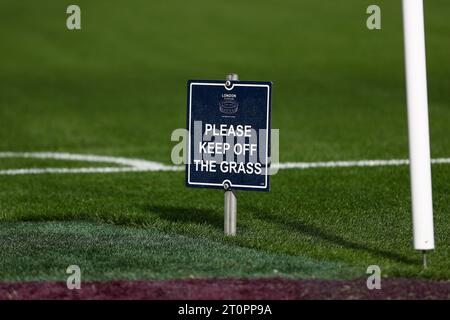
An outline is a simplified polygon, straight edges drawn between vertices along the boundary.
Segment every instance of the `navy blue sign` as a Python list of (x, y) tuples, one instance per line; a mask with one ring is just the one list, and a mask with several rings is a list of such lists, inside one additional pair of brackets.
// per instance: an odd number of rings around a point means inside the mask
[(227, 189), (229, 188), (262, 191), (269, 191), (270, 143), (271, 115), (271, 82), (225, 81), (190, 80), (188, 84), (188, 99), (187, 126), (189, 131), (188, 146), (188, 154), (186, 168), (186, 185), (190, 187), (197, 187)]

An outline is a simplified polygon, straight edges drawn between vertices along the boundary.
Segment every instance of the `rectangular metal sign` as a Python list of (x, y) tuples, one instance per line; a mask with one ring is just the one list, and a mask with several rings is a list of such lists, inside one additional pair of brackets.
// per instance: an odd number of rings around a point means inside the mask
[(237, 189), (263, 191), (269, 191), (271, 108), (271, 95), (272, 83), (268, 82), (197, 80), (189, 80), (188, 85), (188, 98), (187, 125), (189, 132), (186, 171), (186, 185), (190, 187), (196, 187), (226, 189)]

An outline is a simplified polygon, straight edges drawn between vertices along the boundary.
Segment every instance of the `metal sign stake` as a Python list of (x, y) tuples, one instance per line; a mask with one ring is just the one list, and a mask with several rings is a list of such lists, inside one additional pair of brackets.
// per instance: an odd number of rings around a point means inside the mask
[(231, 236), (236, 236), (237, 203), (237, 199), (235, 191), (229, 189), (225, 190), (224, 197), (224, 231), (226, 235)]
[[(225, 192), (224, 193), (224, 231), (225, 235), (232, 236), (236, 236), (237, 212), (237, 199), (235, 191), (231, 190), (231, 186), (226, 182), (224, 185)], [(231, 73), (226, 76), (226, 81), (238, 81), (239, 79), (238, 74)]]

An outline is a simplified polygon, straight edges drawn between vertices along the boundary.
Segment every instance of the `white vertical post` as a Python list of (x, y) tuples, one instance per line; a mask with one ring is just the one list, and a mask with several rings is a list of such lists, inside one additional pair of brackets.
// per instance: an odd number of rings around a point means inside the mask
[[(423, 0), (403, 0), (403, 16), (406, 70), (407, 92), (410, 166), (413, 221), (414, 241), (414, 248), (422, 251), (434, 249), (433, 211), (432, 200), (431, 173), (427, 92), (426, 65), (424, 25)], [(425, 255), (423, 264), (426, 265)]]

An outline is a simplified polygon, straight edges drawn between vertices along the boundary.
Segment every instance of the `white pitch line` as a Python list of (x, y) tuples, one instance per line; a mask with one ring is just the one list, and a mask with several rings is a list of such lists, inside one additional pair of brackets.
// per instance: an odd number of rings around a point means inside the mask
[(76, 154), (69, 153), (49, 152), (0, 152), (0, 158), (24, 158), (47, 159), (78, 161), (91, 162), (112, 163), (135, 168), (146, 169), (156, 169), (154, 170), (162, 169), (162, 170), (166, 169), (171, 170), (172, 166), (167, 166), (158, 162), (150, 161), (139, 159), (125, 158), (121, 157), (103, 156), (92, 155)]
[(34, 174), (57, 173), (57, 174), (72, 173), (108, 173), (131, 172), (154, 171), (154, 170), (145, 169), (141, 169), (126, 167), (88, 167), (84, 168), (40, 168), (22, 169), (18, 169), (0, 170), (0, 175), (13, 175)]
[[(130, 172), (172, 171), (184, 171), (184, 166), (167, 165), (157, 162), (137, 159), (118, 157), (76, 154), (52, 152), (0, 152), (0, 158), (23, 158), (63, 160), (107, 163), (121, 165), (121, 167), (93, 167), (71, 168), (29, 168), (0, 170), (0, 175), (46, 174), (47, 173), (55, 173), (59, 174), (70, 173), (107, 173)], [(409, 165), (409, 160), (405, 159), (393, 159), (389, 160), (371, 160), (349, 161), (311, 162), (291, 162), (281, 163), (277, 165), (278, 169), (301, 169), (324, 168), (351, 167), (397, 166), (405, 165)], [(437, 158), (431, 160), (432, 164), (450, 164), (450, 158)]]
[(177, 166), (164, 165), (158, 162), (150, 161), (139, 159), (106, 156), (88, 155), (67, 153), (49, 152), (0, 152), (0, 158), (23, 158), (64, 160), (116, 164), (124, 167), (99, 167), (77, 168), (41, 168), (19, 169), (0, 170), (0, 175), (36, 174), (47, 173), (103, 173), (126, 172), (159, 171), (178, 171), (184, 169)]
[[(281, 163), (277, 165), (278, 169), (299, 169), (322, 168), (352, 167), (364, 167), (387, 166), (396, 166), (409, 165), (409, 159), (391, 159), (389, 160), (370, 160), (348, 161), (340, 161), (318, 162), (293, 162)], [(438, 158), (430, 160), (432, 164), (450, 164), (450, 158)]]

